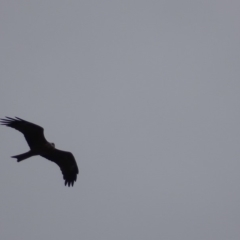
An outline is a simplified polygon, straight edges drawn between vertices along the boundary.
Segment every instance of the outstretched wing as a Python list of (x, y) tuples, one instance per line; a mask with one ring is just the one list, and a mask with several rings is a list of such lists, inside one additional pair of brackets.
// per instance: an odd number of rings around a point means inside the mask
[(73, 155), (71, 152), (68, 152), (56, 149), (53, 149), (47, 153), (41, 154), (41, 156), (47, 159), (56, 163), (60, 168), (62, 172), (64, 180), (65, 180), (65, 185), (72, 186), (77, 179), (77, 175), (79, 172), (77, 164)]
[(44, 130), (42, 127), (17, 117), (13, 118), (7, 117), (4, 119), (0, 119), (0, 123), (9, 127), (11, 127), (19, 131), (24, 134), (24, 136), (30, 148), (37, 145), (41, 145), (47, 142), (44, 136)]

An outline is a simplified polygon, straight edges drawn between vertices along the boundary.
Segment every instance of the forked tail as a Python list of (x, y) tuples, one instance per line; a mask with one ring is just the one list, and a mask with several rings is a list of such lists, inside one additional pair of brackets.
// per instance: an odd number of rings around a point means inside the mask
[(30, 151), (27, 152), (22, 154), (21, 154), (13, 156), (12, 157), (12, 158), (16, 158), (17, 160), (17, 162), (19, 162), (35, 155)]

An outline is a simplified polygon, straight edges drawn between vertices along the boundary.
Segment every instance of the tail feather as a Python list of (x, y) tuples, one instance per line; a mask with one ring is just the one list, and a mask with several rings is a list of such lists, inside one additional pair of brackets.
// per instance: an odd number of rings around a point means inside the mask
[(12, 157), (12, 158), (16, 158), (17, 160), (17, 162), (19, 162), (35, 155), (30, 151), (22, 154), (21, 154), (13, 156)]

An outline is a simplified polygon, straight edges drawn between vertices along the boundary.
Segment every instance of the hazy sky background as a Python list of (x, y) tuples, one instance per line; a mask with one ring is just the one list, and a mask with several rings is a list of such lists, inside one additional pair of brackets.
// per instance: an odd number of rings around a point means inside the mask
[(20, 1), (2, 0), (0, 4), (0, 96), (1, 116), (17, 116), (43, 126), (47, 140), (55, 143), (58, 149), (72, 151), (81, 170), (74, 188), (65, 187), (60, 170), (56, 165), (40, 157), (35, 157), (20, 163), (9, 157), (27, 151), (28, 147), (22, 134), (10, 128), (0, 126), (0, 165), (0, 239), (23, 240), (64, 240), (68, 239), (99, 240), (240, 240), (240, 42), (240, 1), (194, 1), (105, 1), (90, 0), (78, 1), (49, 0), (45, 1)]

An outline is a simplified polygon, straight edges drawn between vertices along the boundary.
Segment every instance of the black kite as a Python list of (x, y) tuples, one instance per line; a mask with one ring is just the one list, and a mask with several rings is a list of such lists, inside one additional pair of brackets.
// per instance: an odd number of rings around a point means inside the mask
[(56, 149), (54, 143), (50, 143), (45, 139), (44, 134), (44, 130), (42, 127), (17, 117), (15, 118), (6, 117), (5, 119), (0, 119), (0, 123), (3, 125), (14, 128), (19, 131), (23, 134), (30, 148), (28, 152), (18, 155), (12, 157), (17, 159), (18, 163), (19, 162), (35, 155), (39, 155), (51, 161), (56, 163), (60, 168), (62, 172), (65, 181), (65, 185), (72, 186), (77, 179), (77, 174), (79, 173), (77, 164), (74, 157), (72, 153)]

